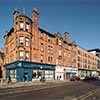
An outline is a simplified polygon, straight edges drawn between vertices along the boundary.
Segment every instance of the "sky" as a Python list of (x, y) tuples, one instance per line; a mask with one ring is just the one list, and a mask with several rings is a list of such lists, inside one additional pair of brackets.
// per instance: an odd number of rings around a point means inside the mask
[(61, 32), (62, 36), (64, 36), (64, 32), (69, 32), (70, 34), (70, 42), (74, 40), (75, 40), (78, 45), (83, 48), (87, 50), (95, 48), (100, 48), (100, 0), (0, 0), (0, 47), (1, 49), (4, 45), (4, 41), (3, 38), (5, 31), (9, 31), (13, 26), (13, 13), (15, 8), (19, 8), (18, 9), (21, 15), (25, 7), (26, 15), (31, 18), (32, 18), (32, 10), (35, 8), (37, 8), (39, 13), (39, 27), (40, 27), (49, 32), (52, 34), (54, 34), (58, 32)]

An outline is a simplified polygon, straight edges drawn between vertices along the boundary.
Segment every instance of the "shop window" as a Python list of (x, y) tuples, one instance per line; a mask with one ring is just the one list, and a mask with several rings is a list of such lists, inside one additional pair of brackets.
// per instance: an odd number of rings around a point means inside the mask
[(28, 46), (29, 46), (30, 42), (29, 44), (29, 38), (26, 37), (25, 40), (25, 45)]
[(37, 71), (37, 78), (41, 78), (42, 76), (42, 72), (41, 71)]
[(12, 79), (15, 79), (16, 77), (16, 71), (17, 70), (14, 69), (10, 70), (10, 75)]
[(36, 78), (36, 72), (33, 72), (32, 77), (33, 79)]
[(40, 79), (42, 76), (42, 71), (40, 70), (33, 70), (32, 73), (32, 78), (35, 79)]
[(20, 46), (24, 46), (24, 37), (20, 36), (22, 37), (19, 37), (19, 44)]

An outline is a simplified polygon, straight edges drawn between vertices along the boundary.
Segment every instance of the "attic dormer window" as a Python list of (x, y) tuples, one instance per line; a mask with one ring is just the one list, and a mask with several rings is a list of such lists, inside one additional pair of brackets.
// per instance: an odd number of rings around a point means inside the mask
[(24, 28), (24, 22), (22, 20), (20, 23), (20, 30), (23, 30)]
[(60, 40), (59, 40), (59, 44), (60, 46), (62, 41)]
[(44, 35), (45, 34), (41, 32), (40, 34), (40, 38), (43, 39)]

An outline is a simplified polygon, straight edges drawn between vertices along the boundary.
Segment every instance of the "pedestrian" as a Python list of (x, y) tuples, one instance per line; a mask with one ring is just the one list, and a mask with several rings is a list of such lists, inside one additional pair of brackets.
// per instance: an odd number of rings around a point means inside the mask
[(7, 81), (8, 85), (10, 82), (12, 84), (11, 76), (8, 77), (8, 83)]
[(59, 79), (60, 81), (61, 79), (61, 74)]
[(57, 76), (57, 80), (59, 80), (59, 76)]
[(24, 74), (24, 82), (26, 82), (26, 76)]

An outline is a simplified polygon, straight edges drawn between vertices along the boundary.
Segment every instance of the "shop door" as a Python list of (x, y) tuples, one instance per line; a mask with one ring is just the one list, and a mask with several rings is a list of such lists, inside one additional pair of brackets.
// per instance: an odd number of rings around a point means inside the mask
[(28, 73), (24, 73), (24, 81), (28, 81)]
[(71, 73), (66, 73), (66, 80), (70, 80), (70, 77)]
[(72, 73), (72, 76), (76, 76), (76, 73)]

